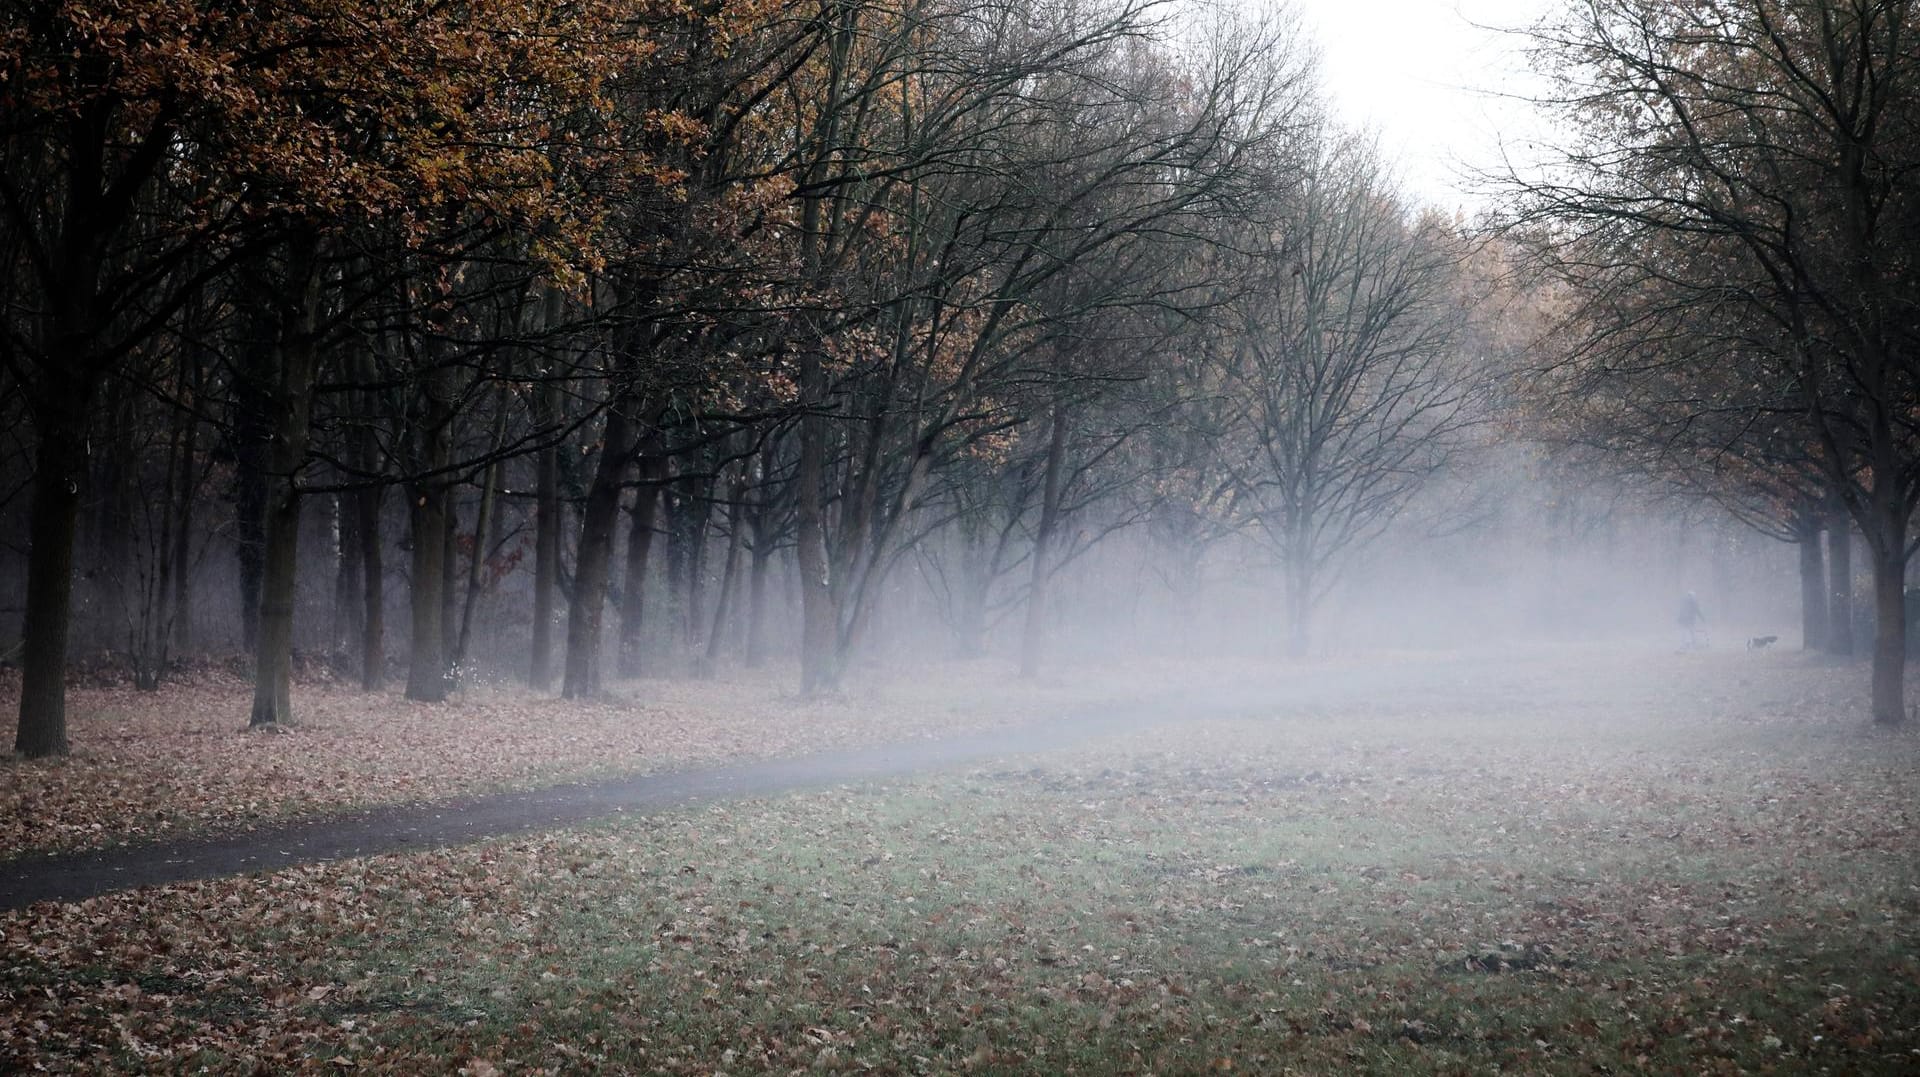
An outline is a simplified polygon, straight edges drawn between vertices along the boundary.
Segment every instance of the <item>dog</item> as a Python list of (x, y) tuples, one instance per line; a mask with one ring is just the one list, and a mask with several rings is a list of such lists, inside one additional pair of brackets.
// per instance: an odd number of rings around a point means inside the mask
[(1775, 644), (1778, 639), (1777, 635), (1750, 637), (1746, 643), (1746, 650), (1763, 650)]

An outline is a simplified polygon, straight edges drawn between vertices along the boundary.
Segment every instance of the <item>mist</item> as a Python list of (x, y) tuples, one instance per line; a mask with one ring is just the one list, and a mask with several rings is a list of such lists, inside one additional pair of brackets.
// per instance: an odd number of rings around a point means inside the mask
[(75, 2), (0, 9), (0, 703), (15, 721), (0, 804), (0, 1071), (534, 1073), (1908, 1072), (1920, 1048), (1916, 722), (1907, 681), (1920, 598), (1907, 584), (1920, 482), (1920, 3), (1913, 0), (1510, 0), (1392, 23), (1387, 9), (1116, 0), (720, 0), (704, 5)]
[[(1284, 568), (1268, 543), (1224, 529), (1201, 544), (1181, 541), (1193, 522), (1185, 506), (1125, 507), (1126, 519), (1094, 501), (1067, 520), (1073, 557), (1053, 572), (1041, 634), (1046, 657), (1037, 675), (1151, 659), (1256, 659), (1283, 662), (1415, 651), (1505, 650), (1532, 644), (1630, 644), (1668, 651), (1681, 645), (1675, 614), (1685, 592), (1698, 594), (1714, 645), (1740, 648), (1748, 638), (1773, 634), (1782, 650), (1801, 648), (1797, 549), (1720, 511), (1624, 481), (1573, 481), (1545, 449), (1494, 446), (1465, 460), (1416, 495), (1375, 541), (1340, 555), (1336, 576), (1314, 609), (1309, 650), (1291, 654)], [(614, 693), (630, 678), (784, 678), (796, 692), (804, 615), (791, 539), (756, 559), (750, 523), (731, 522), (742, 511), (693, 479), (662, 488), (652, 552), (636, 580), (623, 558), (609, 580), (609, 618), (596, 656)], [(211, 497), (194, 509), (185, 588), (157, 589), (154, 522), (96, 502), (84, 513), (72, 634), (75, 666), (87, 679), (132, 679), (144, 626), (157, 619), (171, 632), (159, 678), (208, 666), (247, 672), (242, 555), (232, 537), (231, 506)], [(968, 661), (995, 679), (1017, 671), (1029, 633), (1033, 514), (931, 526), (903, 551), (879, 588), (867, 640), (854, 654), (848, 678)], [(470, 637), (455, 679), (463, 686), (527, 685), (533, 639), (534, 468), (505, 466), (476, 576), (471, 553), (479, 490), (455, 501), (454, 625)], [(349, 494), (321, 496), (303, 524), (292, 643), (300, 675), (353, 683), (363, 673), (366, 582), (352, 552)], [(406, 572), (387, 567), (382, 584), (383, 666), (397, 675), (408, 667), (409, 607)], [(25, 588), (24, 532), (9, 536), (7, 604), (17, 623)], [(405, 529), (386, 521), (387, 566), (405, 562)], [(635, 520), (629, 503), (614, 549), (630, 550)], [(550, 639), (566, 638), (564, 605), (549, 625)], [(637, 590), (638, 632), (620, 616)], [(560, 564), (563, 581), (575, 570), (570, 550)], [(931, 505), (919, 511), (932, 524), (945, 512)]]

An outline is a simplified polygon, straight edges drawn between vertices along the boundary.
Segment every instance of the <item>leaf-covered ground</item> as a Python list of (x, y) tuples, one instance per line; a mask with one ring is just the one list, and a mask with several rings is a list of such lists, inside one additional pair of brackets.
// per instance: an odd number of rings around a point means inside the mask
[[(70, 757), (39, 762), (0, 756), (0, 859), (31, 851), (97, 847), (213, 830), (228, 830), (301, 815), (743, 758), (793, 755), (826, 748), (1000, 726), (1096, 701), (1121, 699), (1147, 682), (1138, 671), (1120, 678), (1084, 674), (1033, 685), (1002, 682), (983, 692), (976, 668), (957, 664), (912, 676), (864, 678), (844, 696), (798, 700), (785, 673), (733, 681), (637, 681), (622, 686), (607, 702), (575, 702), (510, 688), (476, 689), (440, 705), (410, 703), (395, 691), (371, 695), (323, 682), (295, 688), (296, 726), (284, 733), (247, 733), (250, 683), (215, 671), (152, 693), (123, 688), (75, 688), (68, 698)], [(0, 684), (0, 713), (11, 717), (18, 708), (18, 680)]]
[(1175, 724), (1083, 751), (1008, 760), (962, 773), (707, 808), (423, 855), (382, 857), (35, 908), (0, 917), (0, 1068), (76, 1072), (1016, 1072), (1899, 1073), (1920, 1070), (1920, 733), (1871, 731), (1851, 701), (1858, 677), (1780, 657), (1568, 661), (1534, 672), (1465, 665), (1419, 692), (1378, 691), (1392, 671), (1352, 679), (1351, 693), (1249, 701), (1239, 714)]

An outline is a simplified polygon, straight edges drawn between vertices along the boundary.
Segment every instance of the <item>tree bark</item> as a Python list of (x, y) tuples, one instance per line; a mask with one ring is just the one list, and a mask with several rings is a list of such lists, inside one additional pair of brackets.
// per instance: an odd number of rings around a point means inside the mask
[(411, 486), (412, 504), (410, 515), (412, 543), (409, 592), (411, 617), (409, 669), (405, 695), (408, 699), (427, 702), (444, 702), (449, 690), (445, 644), (443, 592), (447, 487), (435, 478)]
[[(557, 445), (547, 445), (539, 450), (536, 459), (536, 518), (534, 564), (533, 616), (529, 682), (534, 689), (546, 689), (552, 680), (552, 631), (555, 619), (555, 597), (559, 577), (561, 532), (559, 486), (559, 450)], [(558, 405), (557, 391), (549, 381), (536, 389), (537, 424), (550, 435), (557, 423)]]
[(136, 690), (157, 691), (163, 678), (173, 638), (170, 610), (176, 585), (177, 564), (176, 519), (187, 512), (193, 495), (189, 469), (181, 466), (181, 459), (191, 454), (192, 421), (190, 413), (183, 404), (173, 409), (164, 474), (162, 520), (151, 540), (156, 567), (155, 578), (141, 598), (140, 635), (136, 654), (134, 679)]
[(978, 659), (986, 654), (987, 607), (989, 582), (983, 570), (976, 571), (976, 565), (963, 563), (959, 575), (955, 629), (956, 653), (961, 659)]
[(67, 753), (68, 747), (64, 709), (66, 658), (71, 615), (72, 574), (80, 495), (87, 468), (85, 415), (92, 389), (76, 378), (70, 382), (51, 385), (35, 415), (38, 432), (31, 518), (22, 666), (22, 689), (15, 749), (29, 759)]
[(616, 399), (609, 409), (604, 430), (601, 453), (582, 513), (581, 535), (577, 549), (573, 600), (569, 607), (567, 649), (562, 691), (563, 698), (590, 698), (601, 693), (600, 649), (602, 616), (605, 603), (612, 543), (617, 522), (622, 481), (632, 455), (632, 421), (627, 414), (631, 402)]
[(369, 486), (355, 492), (354, 501), (357, 518), (356, 537), (362, 545), (363, 585), (362, 599), (364, 604), (361, 626), (361, 681), (363, 690), (371, 692), (382, 690), (386, 680), (384, 629), (385, 604), (383, 550), (381, 539), (381, 508), (384, 490), (377, 486)]
[(707, 568), (707, 536), (712, 509), (711, 496), (714, 484), (711, 478), (697, 478), (687, 484), (687, 491), (673, 522), (678, 529), (684, 554), (683, 609), (681, 628), (684, 642), (690, 651), (699, 645), (701, 632)]
[[(234, 380), (235, 412), (233, 423), (234, 461), (234, 529), (242, 647), (249, 655), (257, 654), (258, 622), (264, 574), (266, 515), (268, 508), (273, 403), (269, 383), (274, 356), (263, 339), (243, 344), (242, 368)], [(251, 333), (263, 338), (270, 330), (256, 323)]]
[[(367, 484), (350, 493), (355, 540), (359, 545), (361, 614), (357, 619), (361, 690), (380, 692), (386, 684), (384, 547), (382, 529), (383, 502), (386, 489), (378, 481), (386, 473), (375, 428), (376, 417), (382, 409), (374, 390), (356, 392), (353, 398), (360, 413), (358, 422), (349, 430), (347, 448), (354, 468)], [(371, 354), (358, 348), (348, 355), (353, 377), (364, 384), (374, 384), (376, 372)]]
[(665, 456), (647, 455), (640, 462), (641, 480), (629, 517), (629, 528), (620, 608), (619, 669), (623, 678), (640, 676), (645, 666), (642, 630), (644, 621), (646, 584), (663, 491), (660, 481), (666, 477)]
[[(171, 613), (168, 620), (171, 637), (170, 651), (181, 656), (190, 653), (193, 642), (192, 542), (196, 487), (195, 477), (198, 423), (190, 418), (186, 425), (176, 481), (180, 494), (179, 509), (172, 538), (173, 588)], [(189, 384), (198, 383), (196, 375)]]
[(763, 666), (766, 656), (767, 578), (773, 557), (770, 518), (772, 511), (769, 506), (759, 505), (752, 514), (752, 544), (748, 588), (748, 606), (744, 662), (749, 669)]
[(442, 550), (441, 563), (440, 602), (441, 648), (446, 667), (447, 688), (451, 691), (458, 686), (459, 673), (457, 667), (459, 636), (458, 600), (459, 590), (459, 489), (448, 485), (445, 495), (441, 537)]
[(362, 634), (361, 619), (364, 613), (364, 544), (358, 536), (358, 517), (352, 492), (338, 492), (333, 497), (333, 512), (336, 525), (336, 571), (333, 601), (333, 621), (332, 646), (343, 655), (355, 649)]
[(1907, 717), (1904, 687), (1907, 628), (1906, 622), (1904, 528), (1897, 522), (1883, 521), (1883, 526), (1900, 528), (1899, 543), (1891, 553), (1876, 544), (1873, 557), (1876, 609), (1876, 633), (1872, 677), (1873, 721), (1878, 725), (1895, 726), (1903, 724)]
[(1313, 580), (1311, 547), (1303, 535), (1297, 535), (1291, 540), (1288, 554), (1286, 596), (1287, 655), (1297, 659), (1306, 657), (1311, 650), (1311, 612)]
[[(408, 678), (405, 695), (410, 700), (442, 703), (450, 693), (450, 655), (448, 533), (453, 493), (448, 471), (453, 453), (454, 405), (450, 371), (443, 366), (428, 371), (414, 403), (415, 440), (411, 463), (416, 477), (409, 483), (411, 539), (409, 594), (411, 615)], [(429, 311), (429, 323), (444, 319), (444, 310)]]
[(426, 388), (427, 398), (418, 436), (422, 440), (414, 462), (424, 476), (409, 484), (411, 549), (409, 589), (410, 621), (408, 678), (405, 693), (407, 699), (426, 702), (444, 702), (449, 692), (445, 594), (448, 506), (451, 491), (444, 474), (451, 453), (450, 406), (443, 398), (437, 375)]
[(1844, 505), (1836, 498), (1829, 514), (1827, 523), (1829, 562), (1828, 607), (1830, 613), (1827, 652), (1837, 656), (1852, 656), (1855, 652), (1851, 519)]
[(739, 556), (742, 543), (744, 489), (736, 482), (728, 511), (728, 538), (721, 578), (709, 629), (707, 643), (700, 670), (701, 675), (710, 676), (720, 656), (728, 624), (736, 586)]
[(836, 639), (839, 617), (828, 572), (824, 506), (826, 439), (824, 408), (824, 376), (819, 355), (810, 348), (803, 356), (801, 366), (801, 404), (806, 410), (800, 421), (796, 511), (796, 535), (802, 611), (802, 694), (810, 696), (836, 688), (839, 680)]
[(292, 720), (290, 701), (291, 653), (298, 560), (297, 544), (302, 497), (296, 478), (306, 461), (312, 393), (319, 356), (318, 331), (321, 283), (318, 235), (305, 228), (296, 228), (288, 243), (288, 289), (290, 304), (281, 338), (280, 369), (272, 397), (273, 438), (269, 461), (255, 677), (255, 693), (249, 725), (254, 728), (287, 724)]
[[(485, 585), (483, 571), (486, 567), (487, 545), (492, 539), (489, 529), (496, 502), (502, 464), (497, 461), (486, 469), (481, 499), (476, 515), (473, 545), (459, 626), (457, 645), (454, 652), (456, 669), (467, 664), (475, 612), (479, 595)], [(498, 453), (503, 439), (504, 423), (497, 419), (493, 450)]]
[(137, 623), (153, 612), (140, 585), (138, 562), (135, 553), (135, 506), (144, 479), (133, 440), (138, 429), (132, 384), (117, 379), (107, 382), (106, 427), (94, 431), (92, 454), (97, 472), (90, 485), (100, 493), (93, 500), (93, 572), (89, 573), (93, 602), (83, 602), (81, 610), (93, 609), (100, 621), (94, 631), (102, 634), (92, 643), (110, 646), (114, 622)]
[(1906, 721), (1905, 677), (1907, 632), (1905, 590), (1908, 530), (1914, 506), (1904, 482), (1899, 478), (1891, 426), (1883, 409), (1876, 413), (1873, 429), (1872, 471), (1874, 484), (1868, 492), (1863, 530), (1868, 538), (1874, 576), (1876, 630), (1872, 669), (1872, 707), (1874, 724), (1885, 727), (1902, 726)]
[[(116, 357), (97, 348), (95, 337), (108, 331), (109, 311), (124, 301), (129, 309), (145, 310), (168, 295), (158, 280), (178, 280), (182, 275), (162, 272), (147, 251), (170, 246), (129, 227), (130, 217), (152, 204), (143, 197), (154, 174), (165, 167), (177, 133), (171, 118), (140, 119), (90, 74), (83, 78), (84, 109), (34, 135), (61, 165), (57, 172), (10, 186), (10, 195), (31, 192), (31, 202), (13, 201), (9, 217), (33, 233), (25, 243), (9, 235), (12, 250), (32, 250), (35, 256), (18, 260), (25, 274), (9, 281), (9, 299), (17, 310), (37, 310), (30, 352), (12, 332), (6, 345), (10, 370), (28, 390), (37, 437), (29, 524), (28, 581), (23, 623), (23, 671), (16, 750), (31, 758), (66, 752), (64, 688), (72, 609), (74, 551), (81, 491), (86, 478), (89, 424), (95, 398)], [(108, 263), (126, 271), (118, 286), (133, 289), (104, 302), (102, 276)]]
[(1043, 655), (1047, 596), (1052, 568), (1051, 561), (1059, 522), (1068, 425), (1065, 405), (1056, 402), (1052, 413), (1042, 492), (1041, 514), (1036, 532), (1019, 676), (1029, 679), (1038, 675)]
[(1800, 594), (1803, 639), (1802, 650), (1825, 650), (1829, 625), (1826, 591), (1827, 584), (1824, 555), (1821, 543), (1822, 528), (1819, 515), (1810, 512), (1799, 515), (1794, 523), (1799, 558)]
[(835, 589), (834, 608), (840, 621), (836, 632), (834, 668), (842, 672), (849, 666), (853, 655), (862, 644), (879, 614), (881, 586), (887, 572), (892, 540), (897, 528), (916, 504), (929, 476), (932, 465), (925, 444), (916, 446), (899, 490), (891, 496), (891, 512), (875, 527), (861, 527), (866, 538), (861, 549), (852, 549), (850, 539), (843, 535), (842, 540), (848, 543), (847, 553), (840, 563), (849, 567), (842, 577), (849, 584)]

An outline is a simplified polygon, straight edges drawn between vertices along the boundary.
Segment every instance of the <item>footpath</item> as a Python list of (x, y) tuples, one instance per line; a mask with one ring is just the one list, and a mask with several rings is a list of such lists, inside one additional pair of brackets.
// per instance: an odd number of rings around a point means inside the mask
[[(706, 803), (904, 777), (1013, 756), (1024, 756), (1076, 747), (1157, 726), (1197, 720), (1290, 712), (1330, 716), (1348, 707), (1370, 712), (1387, 705), (1430, 705), (1437, 696), (1471, 699), (1484, 706), (1509, 706), (1529, 667), (1503, 659), (1474, 663), (1448, 662), (1318, 669), (1269, 683), (1194, 687), (1119, 704), (1090, 705), (1002, 729), (803, 755), (640, 774), (522, 791), (384, 806), (359, 812), (302, 818), (245, 831), (171, 839), (86, 852), (32, 855), (0, 862), (0, 912), (44, 901), (75, 901), (110, 892), (286, 868), (313, 862), (439, 848), (508, 835), (565, 828), (617, 815), (653, 813)], [(1524, 699), (1538, 705), (1539, 688), (1530, 684)]]
[(646, 814), (705, 803), (900, 777), (1007, 756), (1057, 750), (1197, 714), (1194, 707), (1142, 702), (1122, 709), (1070, 715), (995, 731), (764, 760), (635, 775), (521, 791), (387, 806), (358, 812), (300, 819), (236, 833), (165, 840), (86, 852), (32, 855), (0, 862), (0, 912), (43, 901), (76, 901), (114, 891), (280, 869), (315, 862), (458, 845), (511, 834), (566, 828), (620, 814)]

